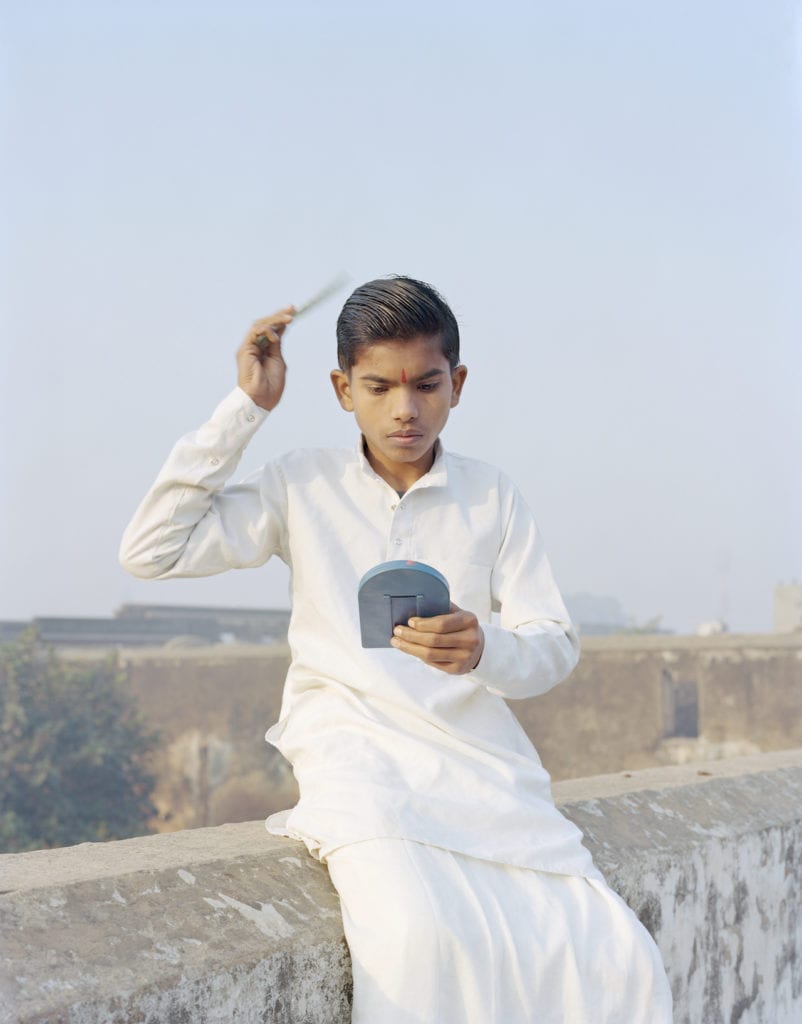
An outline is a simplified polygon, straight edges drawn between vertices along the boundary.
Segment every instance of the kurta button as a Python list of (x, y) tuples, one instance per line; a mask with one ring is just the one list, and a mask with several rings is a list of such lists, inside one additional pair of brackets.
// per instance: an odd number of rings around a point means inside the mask
[(390, 508), (393, 512), (398, 507), (395, 503), (390, 506)]
[(248, 422), (252, 422), (256, 419), (255, 418), (254, 414), (251, 413), (247, 415), (247, 420)]
[(220, 461), (220, 459), (216, 457), (214, 457), (210, 460), (212, 465), (218, 465)]
[(402, 544), (402, 539), (400, 538), (396, 538), (395, 542), (394, 542), (396, 546), (398, 546)]

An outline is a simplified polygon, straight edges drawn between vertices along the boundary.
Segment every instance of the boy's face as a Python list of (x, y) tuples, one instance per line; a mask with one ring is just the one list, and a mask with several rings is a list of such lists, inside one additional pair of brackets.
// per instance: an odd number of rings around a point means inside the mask
[(356, 363), (348, 374), (340, 370), (332, 370), (331, 379), (342, 408), (353, 413), (366, 441), (368, 458), (375, 471), (397, 489), (408, 487), (431, 468), (433, 446), (448, 418), (450, 410), (458, 404), (467, 371), (463, 365), (452, 370), (442, 351), (439, 337), (418, 336), (412, 339), (371, 343), (359, 349)]

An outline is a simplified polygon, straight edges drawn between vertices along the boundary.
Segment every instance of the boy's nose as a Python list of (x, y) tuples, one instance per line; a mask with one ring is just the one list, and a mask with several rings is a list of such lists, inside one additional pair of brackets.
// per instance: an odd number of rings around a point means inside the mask
[(395, 418), (405, 422), (417, 418), (417, 409), (413, 393), (409, 390), (405, 388), (399, 388), (396, 401), (394, 415)]

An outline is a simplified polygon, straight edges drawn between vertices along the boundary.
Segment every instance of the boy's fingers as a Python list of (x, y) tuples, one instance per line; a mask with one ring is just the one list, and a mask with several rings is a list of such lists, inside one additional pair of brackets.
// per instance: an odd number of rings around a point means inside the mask
[(448, 674), (460, 675), (470, 671), (478, 661), (472, 649), (469, 657), (465, 648), (443, 648), (431, 647), (402, 640), (394, 636), (391, 643), (394, 648), (405, 654), (412, 656), (433, 667)]
[(268, 331), (272, 331), (279, 334), (283, 333), (292, 321), (291, 317), (285, 320), (278, 320), (272, 317), (257, 321), (255, 321), (252, 327), (252, 333), (264, 333)]
[(407, 654), (414, 656), (427, 663), (440, 665), (453, 663), (459, 660), (460, 652), (452, 647), (440, 648), (432, 645), (416, 643), (394, 636), (391, 642), (393, 647)]
[(484, 647), (484, 635), (476, 615), (451, 603), (449, 614), (426, 618), (412, 617), (407, 626), (401, 625), (394, 628), (391, 646), (449, 674), (461, 674), (471, 671), (479, 663)]
[(426, 618), (414, 617), (409, 620), (409, 627), (421, 633), (451, 633), (460, 631), (469, 627), (475, 619), (474, 614), (462, 610), (452, 604), (452, 611), (443, 615)]
[(294, 318), (294, 307), (290, 306), (268, 316), (257, 319), (252, 325), (248, 335), (248, 339), (254, 339), (267, 337), (273, 341), (279, 341), (282, 335)]
[(295, 307), (290, 305), (264, 317), (257, 318), (254, 324), (273, 323), (279, 323), (283, 322), (288, 323), (292, 320), (295, 314)]
[(280, 343), (280, 336), (274, 328), (267, 326), (259, 328), (257, 326), (254, 330), (255, 339), (257, 343), (263, 340), (268, 340), (274, 343)]
[(266, 340), (279, 345), (285, 328), (281, 326), (269, 325), (259, 326), (255, 325), (249, 336), (252, 340), (262, 344)]
[(453, 632), (445, 633), (426, 633), (398, 625), (394, 630), (394, 637), (404, 641), (410, 645), (430, 649), (434, 648), (453, 649), (458, 646), (458, 635)]

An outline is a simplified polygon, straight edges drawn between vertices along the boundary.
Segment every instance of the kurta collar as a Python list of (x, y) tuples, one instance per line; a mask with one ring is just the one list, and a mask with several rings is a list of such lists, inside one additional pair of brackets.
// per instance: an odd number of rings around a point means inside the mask
[[(447, 464), (447, 454), (441, 439), (439, 437), (435, 442), (435, 456), (431, 469), (412, 486), (409, 491), (427, 487), (446, 486), (448, 481)], [(364, 449), (364, 435), (360, 435), (357, 442), (357, 453), (360, 467), (364, 473), (381, 481), (384, 485), (389, 486), (375, 471), (367, 459)]]

